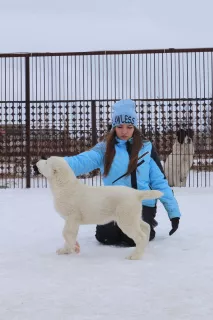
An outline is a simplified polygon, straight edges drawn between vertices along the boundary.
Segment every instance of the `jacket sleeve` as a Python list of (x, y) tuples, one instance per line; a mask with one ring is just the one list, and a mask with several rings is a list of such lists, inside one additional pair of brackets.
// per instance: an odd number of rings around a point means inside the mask
[(150, 187), (153, 189), (163, 192), (163, 196), (159, 199), (163, 205), (167, 212), (170, 219), (175, 217), (179, 217), (181, 216), (178, 204), (176, 199), (175, 198), (172, 190), (168, 183), (167, 179), (165, 178), (164, 174), (160, 169), (156, 162), (153, 158), (151, 158), (150, 163), (150, 170), (149, 174), (150, 182)]
[(83, 152), (77, 155), (64, 157), (64, 158), (72, 169), (75, 175), (78, 176), (92, 171), (101, 167), (103, 163), (104, 156), (105, 150), (105, 144), (106, 143), (102, 142), (94, 146), (91, 150)]

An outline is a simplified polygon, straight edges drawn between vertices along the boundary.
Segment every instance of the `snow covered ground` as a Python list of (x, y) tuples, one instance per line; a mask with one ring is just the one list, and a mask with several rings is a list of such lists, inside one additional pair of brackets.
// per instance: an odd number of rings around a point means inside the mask
[(213, 306), (212, 300), (213, 292), (213, 258), (212, 254), (213, 242), (212, 188), (189, 188), (175, 189), (175, 194), (183, 214), (181, 220), (179, 229), (173, 236), (169, 238), (170, 223), (163, 207), (159, 202), (157, 219), (159, 223), (156, 239), (150, 243), (141, 261), (130, 261), (123, 259), (133, 248), (125, 248), (105, 247), (97, 243), (94, 236), (95, 226), (81, 226), (78, 239), (81, 245), (81, 251), (80, 255), (57, 256), (54, 251), (63, 244), (61, 232), (64, 223), (54, 210), (50, 190), (46, 189), (12, 189), (0, 190), (0, 319), (5, 320), (103, 320), (130, 320), (135, 319), (154, 320), (158, 319), (167, 320), (191, 320), (212, 320)]

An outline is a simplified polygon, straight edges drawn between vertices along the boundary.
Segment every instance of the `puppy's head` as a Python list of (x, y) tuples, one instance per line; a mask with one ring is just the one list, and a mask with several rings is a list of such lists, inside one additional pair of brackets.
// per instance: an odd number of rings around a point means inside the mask
[(63, 181), (67, 180), (68, 176), (70, 176), (71, 170), (71, 169), (67, 163), (62, 157), (52, 156), (46, 160), (40, 159), (36, 164), (37, 167), (39, 172), (45, 177), (49, 180), (50, 180), (56, 176), (62, 180)]
[(48, 179), (51, 177), (51, 169), (49, 164), (48, 159), (41, 159), (35, 164), (36, 172), (37, 170), (38, 174), (41, 174)]
[(179, 129), (176, 133), (177, 139), (180, 144), (183, 144), (185, 140), (187, 134), (186, 130), (182, 129)]
[(176, 134), (177, 135), (177, 139), (180, 144), (188, 144), (192, 143), (193, 137), (193, 130), (191, 129), (179, 129)]

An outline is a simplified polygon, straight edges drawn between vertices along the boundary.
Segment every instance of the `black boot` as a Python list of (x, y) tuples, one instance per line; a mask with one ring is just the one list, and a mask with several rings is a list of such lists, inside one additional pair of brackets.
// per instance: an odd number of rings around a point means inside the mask
[(151, 229), (150, 234), (150, 239), (148, 240), (152, 241), (155, 237), (155, 233), (156, 234), (154, 229), (158, 224), (156, 220), (155, 219), (157, 207), (153, 207), (143, 206), (142, 212), (142, 216), (143, 220), (149, 224)]
[(121, 230), (115, 222), (114, 221), (104, 225), (97, 225), (96, 228), (96, 232), (95, 236), (98, 241), (103, 244), (108, 245), (116, 245), (120, 243), (121, 239)]
[[(156, 207), (152, 207), (144, 206), (142, 208), (142, 219), (149, 224), (151, 229), (150, 232), (150, 236), (149, 241), (151, 241), (155, 238), (155, 234), (156, 234), (154, 229), (158, 224), (156, 220), (154, 219), (156, 215)], [(121, 245), (127, 247), (133, 247), (135, 246), (135, 242), (125, 234), (121, 231)]]
[(122, 236), (121, 234), (121, 239), (120, 246), (123, 247), (135, 247), (135, 243), (133, 239), (129, 238), (127, 235), (122, 232), (122, 231), (121, 229)]
[[(135, 247), (135, 243), (133, 239), (129, 238), (118, 226), (115, 222), (110, 222), (110, 223), (103, 225), (97, 225), (96, 228), (96, 232), (95, 236), (98, 241), (103, 244), (108, 245), (117, 245), (127, 247)], [(156, 215), (156, 207), (151, 207), (143, 206), (142, 209), (142, 219), (149, 224), (151, 229), (150, 233), (150, 237), (149, 241), (153, 240), (155, 237), (155, 232), (154, 228), (158, 225), (157, 221), (154, 219)]]

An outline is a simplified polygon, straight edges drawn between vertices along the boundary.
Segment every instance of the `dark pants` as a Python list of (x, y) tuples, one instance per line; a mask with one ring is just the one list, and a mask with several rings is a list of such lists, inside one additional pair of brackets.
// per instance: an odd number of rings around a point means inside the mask
[[(110, 222), (110, 223), (103, 225), (97, 225), (96, 228), (96, 232), (95, 236), (98, 241), (106, 245), (118, 245), (130, 247), (134, 247), (135, 246), (135, 242), (125, 234), (122, 231), (115, 222)], [(151, 207), (143, 206), (142, 209), (142, 219), (149, 224), (151, 228), (150, 237), (150, 241), (154, 239), (155, 237), (155, 232), (154, 228), (158, 225), (155, 219), (156, 213), (156, 207)]]

